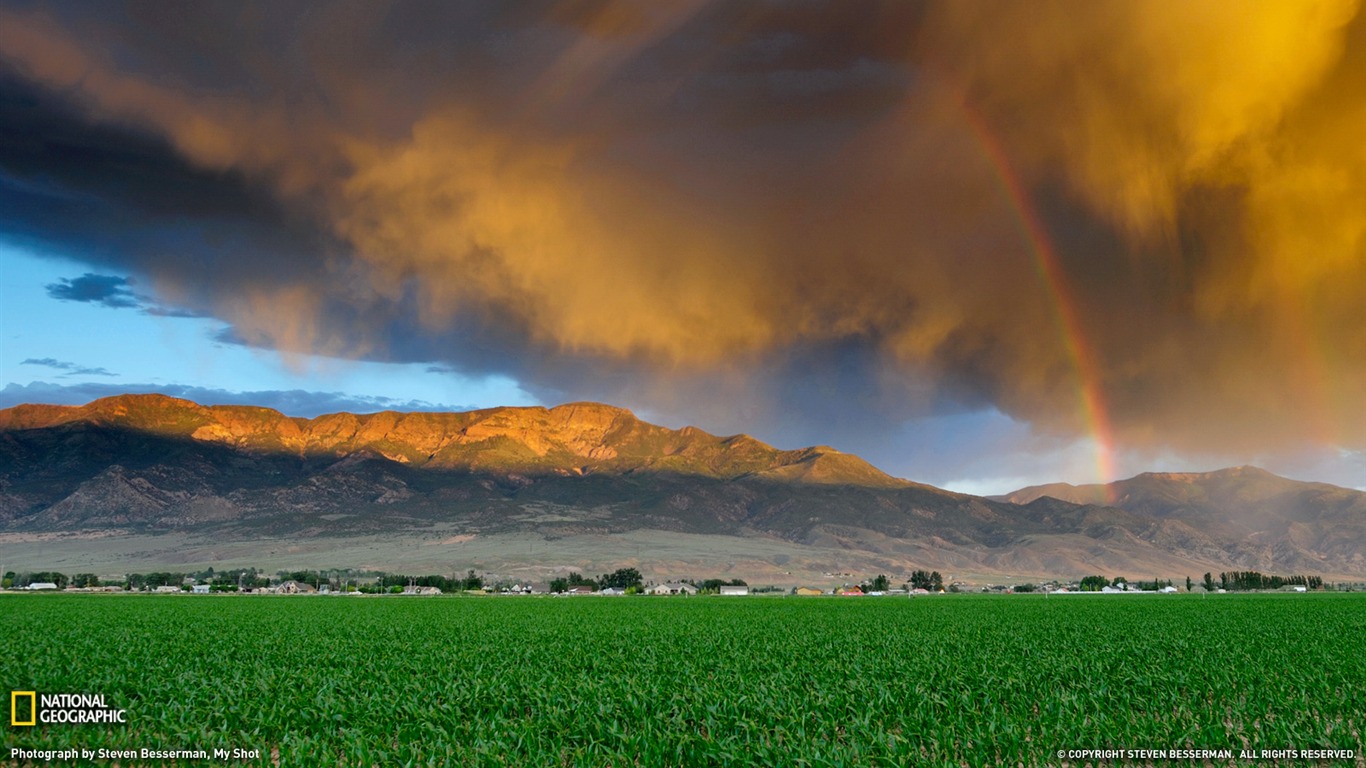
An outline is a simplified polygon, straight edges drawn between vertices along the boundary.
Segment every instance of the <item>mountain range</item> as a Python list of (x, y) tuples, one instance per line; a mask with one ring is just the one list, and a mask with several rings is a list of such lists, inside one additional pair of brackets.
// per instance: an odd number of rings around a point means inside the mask
[(729, 575), (777, 583), (802, 583), (884, 573), (896, 578), (922, 567), (972, 581), (1099, 575), (1177, 579), (1225, 570), (1320, 574), (1338, 580), (1366, 576), (1366, 492), (1282, 478), (1249, 466), (1206, 473), (1152, 473), (1102, 486), (1041, 485), (993, 499), (964, 495), (889, 476), (856, 456), (823, 446), (781, 451), (746, 435), (720, 437), (692, 427), (674, 430), (646, 423), (627, 410), (594, 403), (447, 413), (337, 413), (304, 420), (254, 406), (207, 406), (159, 395), (125, 395), (80, 406), (24, 405), (0, 411), (0, 561), (37, 569), (128, 571), (177, 566), (340, 567), (446, 571), (470, 568), (530, 577), (633, 566), (654, 577)]

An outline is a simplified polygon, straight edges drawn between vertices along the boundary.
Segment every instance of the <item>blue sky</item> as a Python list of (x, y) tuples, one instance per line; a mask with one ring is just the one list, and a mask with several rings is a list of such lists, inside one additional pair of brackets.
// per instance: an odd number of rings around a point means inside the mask
[[(111, 306), (100, 302), (54, 299), (52, 287), (90, 273), (94, 267), (63, 258), (41, 257), (18, 246), (0, 244), (0, 327), (4, 343), (0, 354), (1, 404), (7, 406), (33, 399), (30, 395), (46, 394), (68, 404), (85, 401), (86, 393), (98, 391), (195, 391), (203, 397), (214, 394), (257, 393), (257, 399), (291, 404), (292, 415), (313, 415), (342, 406), (351, 410), (413, 409), (460, 410), (504, 405), (533, 405), (537, 402), (513, 381), (501, 376), (466, 377), (423, 363), (390, 364), (306, 355), (287, 356), (218, 339), (227, 326), (216, 319), (156, 313), (143, 306)], [(277, 393), (305, 394), (287, 400)]]

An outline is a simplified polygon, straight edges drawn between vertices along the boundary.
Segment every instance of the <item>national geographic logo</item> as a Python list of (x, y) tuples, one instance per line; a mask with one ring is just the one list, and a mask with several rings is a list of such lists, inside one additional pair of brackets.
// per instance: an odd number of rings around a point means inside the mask
[(106, 705), (103, 694), (39, 694), (34, 691), (11, 691), (10, 719), (12, 727), (34, 726), (40, 724), (99, 724), (126, 723), (126, 710), (113, 708)]
[[(32, 726), (36, 725), (37, 706), (36, 701), (36, 691), (12, 691), (11, 698), (11, 726)], [(27, 701), (27, 716), (21, 715), (21, 705), (23, 701)]]

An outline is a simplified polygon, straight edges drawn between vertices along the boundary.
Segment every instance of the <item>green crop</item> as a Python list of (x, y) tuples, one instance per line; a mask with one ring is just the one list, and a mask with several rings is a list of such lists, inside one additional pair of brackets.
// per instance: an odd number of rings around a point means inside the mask
[(0, 597), (0, 684), (14, 690), (104, 694), (110, 706), (128, 709), (127, 725), (7, 727), (3, 761), (14, 746), (30, 749), (261, 749), (260, 765), (870, 766), (933, 765), (1061, 765), (1058, 749), (1231, 749), (1266, 750), (1323, 748), (1355, 750), (1359, 760), (1366, 713), (1366, 597), (1332, 594), (1195, 597), (946, 596), (929, 598), (358, 598), (326, 597), (25, 595)]

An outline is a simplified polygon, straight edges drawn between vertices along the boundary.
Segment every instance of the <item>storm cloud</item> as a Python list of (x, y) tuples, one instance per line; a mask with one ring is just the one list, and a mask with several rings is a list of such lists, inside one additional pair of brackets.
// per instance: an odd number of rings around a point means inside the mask
[(1086, 434), (1103, 418), (1120, 446), (1233, 454), (1302, 445), (1366, 446), (1366, 143), (1366, 23), (1355, 2), (1098, 2), (831, 3), (827, 4), (561, 2), (510, 7), (419, 3), (11, 5), (0, 10), (0, 224), (9, 235), (135, 275), (161, 302), (226, 320), (237, 342), (291, 352), (409, 361), (511, 375), (545, 397), (595, 398), (682, 416), (705, 426), (801, 423), (794, 431), (877, 432), (919, 417), (993, 408), (1046, 434)]
[(63, 278), (57, 283), (45, 286), (49, 296), (58, 300), (96, 303), (113, 308), (125, 308), (135, 307), (140, 304), (129, 287), (129, 279), (124, 277), (86, 273), (78, 278)]

